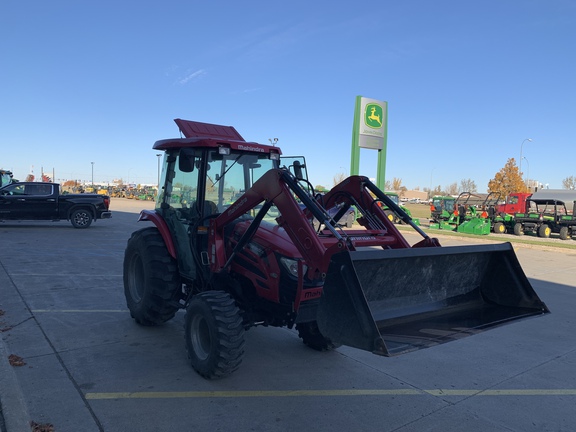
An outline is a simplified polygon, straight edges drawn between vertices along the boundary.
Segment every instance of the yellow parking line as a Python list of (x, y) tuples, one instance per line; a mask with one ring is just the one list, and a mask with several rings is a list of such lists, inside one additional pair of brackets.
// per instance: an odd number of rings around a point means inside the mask
[(545, 395), (543, 396), (566, 395), (576, 395), (576, 389), (502, 389), (498, 390), (494, 389), (488, 390), (464, 390), (442, 389), (436, 389), (434, 390), (423, 390), (427, 393), (436, 396), (516, 396), (538, 396)]
[(576, 389), (514, 389), (492, 390), (455, 390), (451, 389), (415, 390), (376, 390), (367, 389), (363, 390), (298, 390), (276, 391), (213, 391), (173, 392), (126, 392), (104, 393), (86, 393), (85, 398), (92, 400), (117, 399), (154, 399), (177, 398), (215, 398), (284, 397), (323, 396), (321, 397), (340, 396), (403, 396), (428, 394), (434, 396), (541, 396), (576, 395)]

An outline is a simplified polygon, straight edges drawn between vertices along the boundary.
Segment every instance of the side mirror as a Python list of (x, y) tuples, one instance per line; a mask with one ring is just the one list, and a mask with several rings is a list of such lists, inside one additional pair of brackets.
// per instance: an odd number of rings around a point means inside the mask
[(195, 154), (194, 149), (188, 148), (182, 148), (179, 153), (179, 160), (178, 162), (179, 166), (179, 171), (187, 173), (193, 172), (195, 164)]
[(305, 168), (305, 165), (301, 164), (300, 161), (296, 160), (295, 160), (293, 165), (294, 169), (294, 173), (296, 178), (299, 179), (303, 179), (302, 167), (303, 168)]

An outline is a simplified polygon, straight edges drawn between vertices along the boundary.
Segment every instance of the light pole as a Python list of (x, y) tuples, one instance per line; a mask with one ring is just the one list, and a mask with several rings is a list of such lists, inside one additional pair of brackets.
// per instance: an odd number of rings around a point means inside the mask
[(429, 196), (429, 199), (433, 198), (432, 197), (432, 180), (433, 172), (435, 168), (432, 168), (430, 176), (430, 181), (429, 194), (428, 192)]
[[(522, 158), (526, 161), (526, 162), (528, 165), (527, 178), (528, 183), (530, 180), (529, 169), (530, 171), (529, 163), (528, 159), (525, 157)], [(524, 181), (524, 182), (530, 191), (530, 186), (528, 185), (526, 181)]]
[(157, 158), (158, 158), (157, 161), (158, 168), (157, 173), (157, 193), (159, 193), (160, 174), (160, 159), (162, 155), (163, 154), (156, 154)]
[(94, 162), (91, 162), (92, 170), (92, 179), (91, 184), (92, 182), (92, 187), (94, 190)]
[(519, 171), (522, 176), (522, 167), (521, 169), (522, 163), (522, 154), (523, 146), (524, 142), (528, 141), (530, 142), (533, 140), (531, 139), (524, 139), (522, 142), (521, 147), (520, 160), (519, 167)]

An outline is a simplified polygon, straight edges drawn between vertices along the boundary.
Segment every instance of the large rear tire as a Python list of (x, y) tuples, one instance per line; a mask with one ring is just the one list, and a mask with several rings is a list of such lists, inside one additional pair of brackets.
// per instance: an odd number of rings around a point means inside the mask
[(342, 345), (333, 342), (322, 334), (319, 329), (316, 321), (311, 321), (313, 322), (301, 323), (296, 325), (297, 330), (300, 338), (302, 339), (304, 344), (313, 349), (319, 351), (329, 351), (333, 349), (337, 348)]
[(560, 239), (565, 240), (567, 240), (569, 236), (569, 231), (568, 227), (561, 227), (559, 233)]
[(131, 315), (139, 324), (147, 326), (159, 325), (171, 319), (180, 307), (179, 302), (182, 292), (182, 285), (176, 261), (169, 253), (162, 237), (156, 228), (150, 227), (134, 232), (128, 242), (124, 257), (123, 270), (124, 291), (128, 307)]
[(521, 223), (516, 223), (513, 228), (514, 232), (515, 235), (520, 236), (524, 234), (524, 232), (523, 227)]
[(215, 379), (224, 377), (235, 371), (240, 365), (244, 356), (245, 332), (240, 312), (234, 301), (227, 292), (220, 291), (207, 291), (194, 296), (188, 305), (185, 320), (185, 335), (186, 347), (191, 364), (197, 373), (207, 379)]

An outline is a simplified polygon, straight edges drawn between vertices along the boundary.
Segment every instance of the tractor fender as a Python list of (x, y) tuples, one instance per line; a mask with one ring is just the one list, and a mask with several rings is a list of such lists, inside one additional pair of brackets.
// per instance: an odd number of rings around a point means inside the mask
[(163, 239), (167, 249), (170, 255), (175, 259), (177, 258), (176, 251), (173, 240), (171, 236), (170, 231), (164, 219), (157, 212), (149, 210), (142, 210), (139, 216), (138, 221), (148, 221), (153, 223), (156, 227), (161, 235)]

